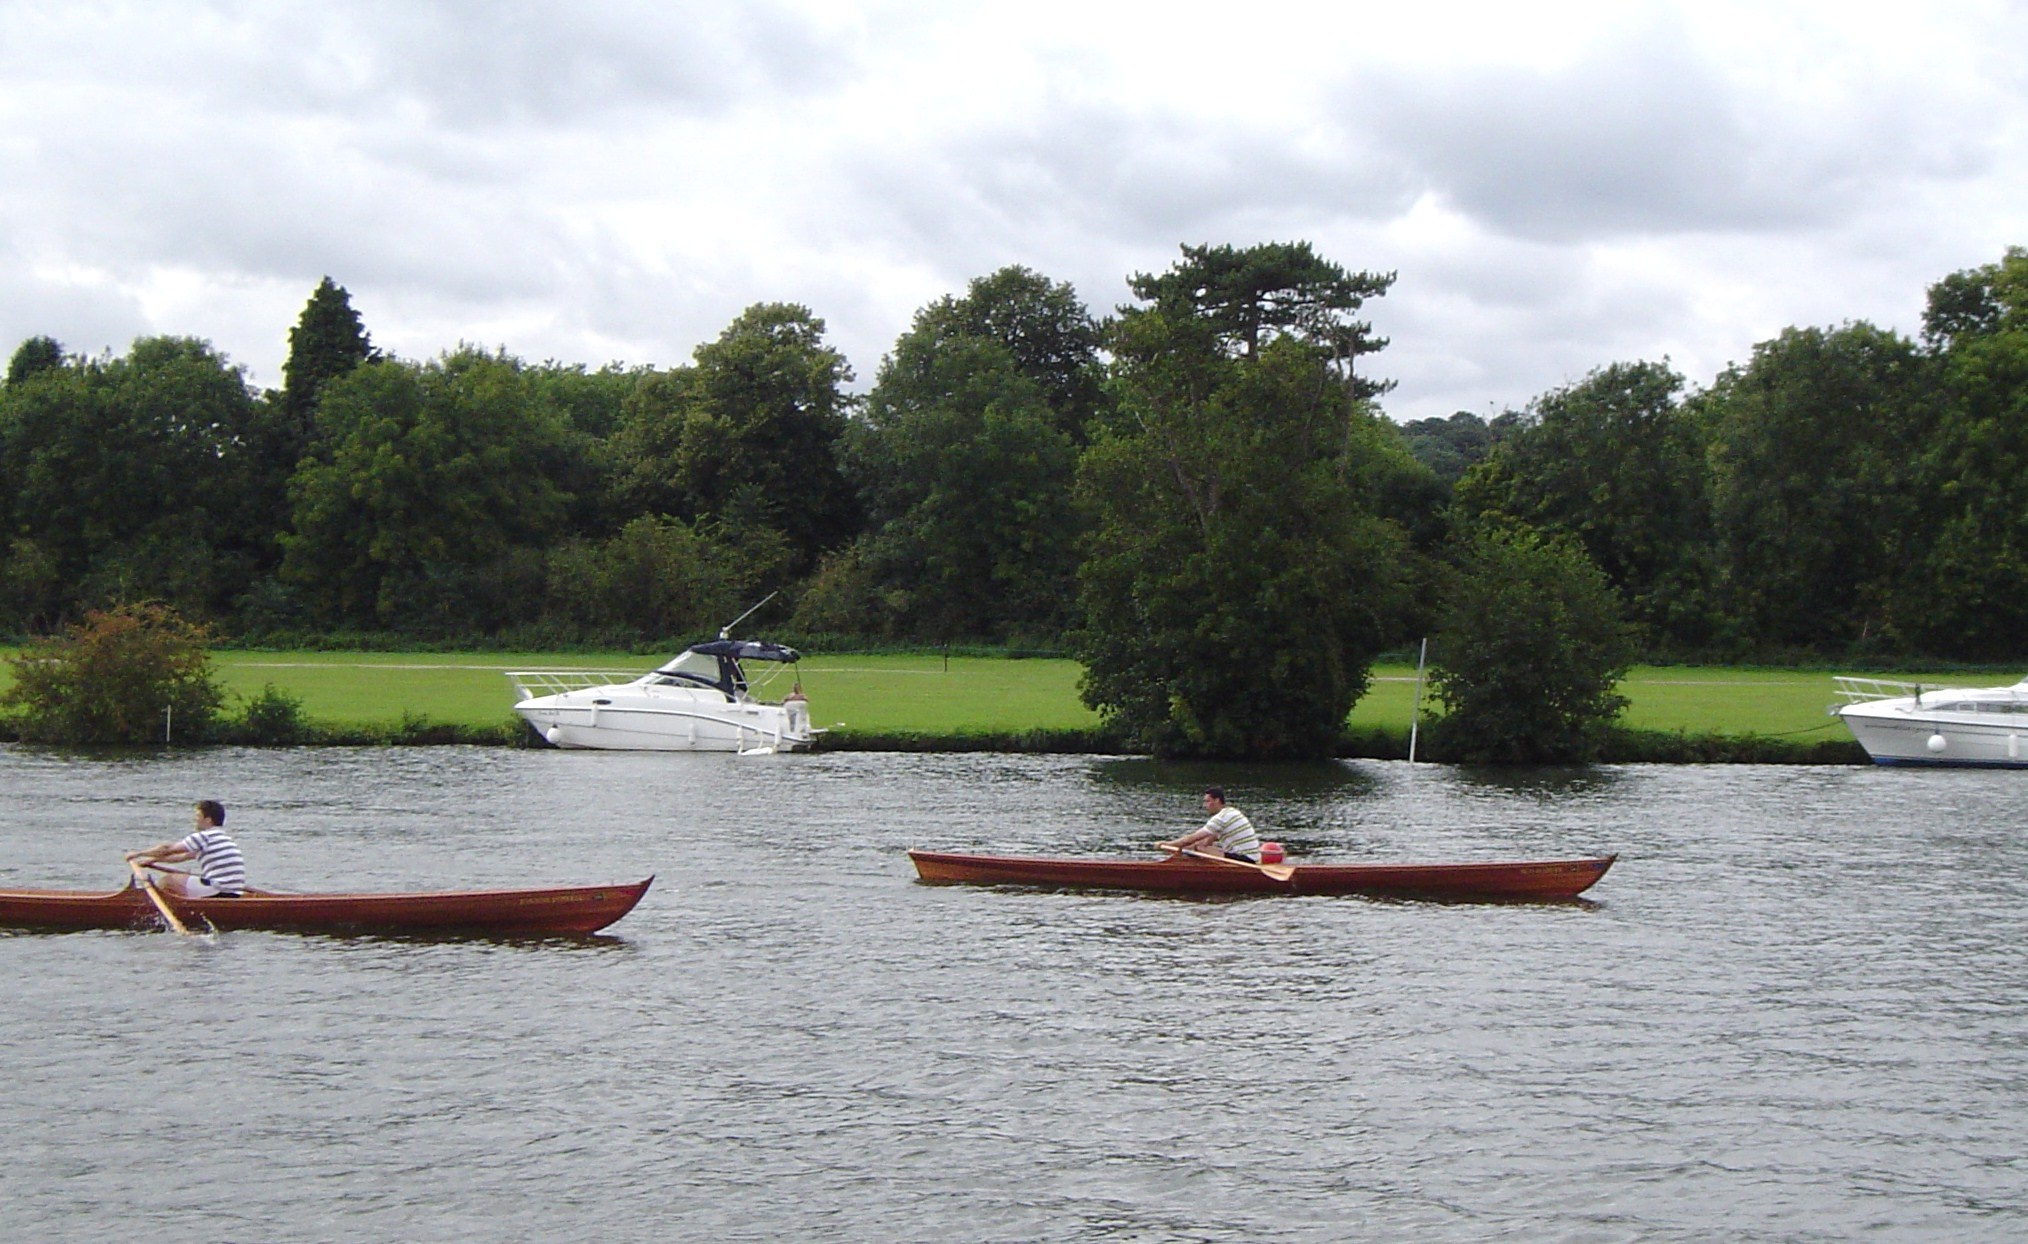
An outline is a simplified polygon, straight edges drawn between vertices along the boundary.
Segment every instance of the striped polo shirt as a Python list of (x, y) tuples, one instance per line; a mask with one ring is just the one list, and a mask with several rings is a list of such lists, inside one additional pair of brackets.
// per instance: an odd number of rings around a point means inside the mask
[(1257, 859), (1260, 853), (1260, 841), (1254, 828), (1246, 816), (1237, 809), (1228, 805), (1222, 808), (1207, 821), (1204, 827), (1215, 834), (1217, 847), (1228, 854), (1240, 854)]
[(198, 877), (221, 893), (234, 894), (244, 892), (246, 881), (245, 865), (241, 851), (233, 840), (218, 828), (197, 831), (182, 839), (179, 846), (195, 855)]

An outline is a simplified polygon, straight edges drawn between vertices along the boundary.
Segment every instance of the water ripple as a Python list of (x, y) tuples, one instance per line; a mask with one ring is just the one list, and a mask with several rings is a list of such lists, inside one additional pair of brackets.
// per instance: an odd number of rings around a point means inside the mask
[[(2028, 852), (2018, 831), (2019, 776), (1842, 769), (1630, 766), (1518, 773), (1376, 763), (1231, 771), (1119, 758), (980, 756), (651, 757), (445, 748), (79, 756), (0, 748), (0, 783), (34, 814), (6, 827), (0, 885), (114, 886), (120, 850), (180, 833), (191, 799), (224, 798), (260, 880), (294, 888), (456, 886), (660, 877), (644, 906), (602, 941), (404, 941), (240, 934), (189, 940), (149, 934), (0, 935), (12, 993), (0, 1019), (0, 1117), (10, 1124), (9, 1162), (0, 1165), (0, 1238), (87, 1241), (146, 1222), (158, 1240), (1329, 1240), (1377, 1238), (1609, 1241), (2013, 1240), (2028, 1232)], [(1094, 854), (1134, 851), (1194, 821), (1196, 788), (1212, 780), (1306, 858), (1478, 858), (1616, 850), (1622, 859), (1586, 906), (1488, 907), (1334, 899), (1191, 901), (1113, 894), (922, 886), (909, 879), (905, 846)]]

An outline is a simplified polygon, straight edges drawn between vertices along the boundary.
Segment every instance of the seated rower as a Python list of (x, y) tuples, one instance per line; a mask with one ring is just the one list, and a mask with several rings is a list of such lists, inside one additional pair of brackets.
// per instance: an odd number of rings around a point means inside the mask
[[(164, 891), (191, 898), (214, 897), (239, 897), (245, 890), (245, 864), (239, 847), (222, 829), (226, 814), (220, 802), (205, 799), (195, 805), (195, 831), (180, 840), (125, 854), (127, 862), (157, 871), (153, 882)], [(161, 869), (161, 864), (196, 860), (196, 874)]]
[(1180, 852), (1187, 850), (1222, 856), (1251, 864), (1258, 862), (1261, 846), (1256, 831), (1242, 811), (1227, 805), (1223, 787), (1212, 786), (1202, 793), (1203, 806), (1210, 815), (1204, 826), (1176, 839), (1158, 844), (1162, 849)]

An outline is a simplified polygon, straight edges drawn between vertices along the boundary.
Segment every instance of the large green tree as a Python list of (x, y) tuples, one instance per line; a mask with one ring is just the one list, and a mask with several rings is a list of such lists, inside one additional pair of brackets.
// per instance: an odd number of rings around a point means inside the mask
[(767, 303), (748, 308), (716, 340), (696, 349), (694, 366), (676, 394), (681, 418), (666, 477), (689, 520), (771, 528), (784, 534), (804, 570), (823, 552), (844, 545), (858, 532), (858, 508), (839, 464), (837, 446), (845, 427), (847, 399), (843, 388), (853, 377), (845, 356), (823, 342), (824, 322), (799, 305)]
[(884, 589), (894, 633), (920, 639), (1055, 639), (1070, 622), (1081, 525), (1070, 493), (1078, 454), (1034, 384), (1017, 372), (1003, 347), (972, 337), (941, 346), (938, 364), (949, 372), (949, 382), (938, 399), (898, 411), (884, 405), (876, 423), (857, 438), (858, 473), (866, 489), (871, 525), (855, 548)]
[(884, 360), (871, 397), (875, 407), (898, 412), (939, 402), (951, 386), (950, 367), (940, 357), (947, 345), (973, 341), (995, 342), (1004, 349), (1010, 368), (1035, 386), (1057, 429), (1081, 443), (1087, 426), (1104, 403), (1100, 326), (1069, 284), (1056, 282), (1023, 266), (1011, 266), (970, 282), (963, 297), (946, 297), (921, 310), (891, 356)]
[(256, 581), (239, 605), (261, 624), (265, 610), (252, 601), (274, 601), (281, 593), (272, 579), (281, 562), (281, 537), (291, 524), (288, 482), (311, 446), (316, 427), (316, 408), (324, 390), (358, 366), (378, 357), (346, 291), (326, 275), (313, 292), (288, 337), (289, 349), (282, 367), (284, 387), (267, 393), (255, 407), (242, 447), (247, 466), (238, 493), (241, 522), (256, 568)]
[(1878, 644), (1889, 603), (1919, 540), (1909, 468), (1926, 439), (1925, 368), (1913, 343), (1866, 323), (1831, 329), (1792, 329), (1756, 346), (1749, 363), (1728, 369), (1695, 404), (1709, 426), (1711, 499), (1725, 613), (1743, 651), (1751, 648), (1836, 650), (1863, 641)]
[[(1010, 268), (972, 282), (964, 298), (946, 298), (922, 310), (883, 363), (864, 413), (848, 435), (847, 465), (867, 511), (868, 529), (847, 555), (879, 589), (877, 602), (862, 601), (860, 616), (888, 633), (918, 639), (1058, 640), (1072, 618), (1081, 521), (1071, 494), (1078, 445), (1100, 402), (1097, 326), (1072, 291), (1025, 269)], [(837, 582), (843, 569), (832, 566), (827, 577)]]
[(1937, 413), (1911, 471), (1919, 528), (1928, 543), (1893, 611), (1910, 642), (1928, 653), (1985, 660), (2018, 660), (2028, 628), (2028, 250), (2014, 246), (1998, 262), (1948, 276), (1931, 289), (1924, 338), (1934, 354)]
[(256, 403), (242, 370), (196, 339), (159, 337), (137, 340), (123, 359), (75, 359), (33, 368), (0, 391), (0, 487), (8, 499), (8, 528), (0, 579), (8, 588), (4, 624), (41, 629), (88, 607), (152, 598), (167, 601), (193, 616), (215, 616), (247, 573), (253, 539), (241, 501), (248, 474), (245, 446)]
[(1491, 523), (1563, 533), (1575, 538), (1625, 597), (1631, 617), (1648, 629), (1650, 642), (1686, 649), (1700, 649), (1715, 636), (1716, 617), (1710, 595), (1709, 514), (1701, 427), (1677, 400), (1684, 379), (1665, 363), (1633, 363), (1603, 367), (1577, 383), (1537, 398), (1523, 422), (1500, 435), (1485, 458), (1464, 473), (1455, 491), (1458, 508), (1469, 527)]
[(328, 385), (319, 404), (316, 447), (290, 484), (295, 524), (286, 540), (282, 577), (300, 587), (325, 623), (426, 633), (479, 633), (524, 617), (540, 594), (542, 547), (563, 537), (569, 497), (556, 483), (570, 459), (563, 421), (512, 357), (467, 349), (422, 366), (389, 360), (363, 365)]
[(1348, 343), (1367, 340), (1352, 314), (1387, 278), (1347, 272), (1299, 247), (1191, 249), (1169, 274), (1135, 277), (1133, 287), (1150, 305), (1123, 310), (1111, 336), (1116, 413), (1099, 427), (1080, 464), (1079, 489), (1098, 521), (1081, 574), (1086, 622), (1077, 639), (1085, 700), (1136, 743), (1161, 754), (1273, 757), (1327, 756), (1339, 741), (1350, 705), (1366, 690), (1373, 655), (1395, 634), (1406, 541), (1397, 525), (1378, 516), (1378, 481), (1408, 456), (1398, 435), (1362, 400), (1373, 384), (1351, 375)]

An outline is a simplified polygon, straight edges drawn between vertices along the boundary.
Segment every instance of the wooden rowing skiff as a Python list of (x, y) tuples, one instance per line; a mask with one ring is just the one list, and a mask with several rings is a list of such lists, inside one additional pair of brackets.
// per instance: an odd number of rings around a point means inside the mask
[[(650, 886), (653, 877), (622, 885), (401, 893), (287, 893), (251, 889), (239, 897), (188, 898), (157, 890), (182, 922), (192, 930), (252, 930), (379, 935), (458, 934), (507, 935), (585, 935), (604, 928), (631, 912)], [(47, 930), (143, 929), (164, 927), (162, 917), (145, 891), (131, 886), (110, 892), (34, 890), (0, 890), (0, 927)]]
[(1597, 883), (1617, 857), (1612, 855), (1559, 860), (1416, 864), (1297, 864), (1287, 882), (1274, 879), (1256, 868), (1233, 862), (1020, 857), (909, 851), (920, 878), (924, 882), (1089, 887), (1205, 894), (1244, 893), (1307, 895), (1357, 895), (1465, 900), (1524, 901), (1569, 900)]

